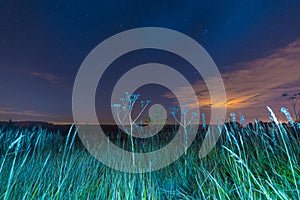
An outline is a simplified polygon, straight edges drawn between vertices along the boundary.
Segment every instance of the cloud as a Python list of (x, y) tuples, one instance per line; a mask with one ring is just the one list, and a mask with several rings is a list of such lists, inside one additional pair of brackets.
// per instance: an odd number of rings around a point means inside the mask
[(48, 73), (47, 73), (31, 72), (30, 74), (35, 77), (48, 81), (54, 84), (61, 84), (61, 83), (63, 79), (62, 77), (59, 77), (55, 75)]
[(13, 108), (8, 108), (0, 107), (0, 115), (13, 117), (17, 116), (18, 117), (38, 117), (51, 118), (55, 118), (56, 116), (49, 114), (39, 113), (33, 110), (17, 110)]
[[(232, 68), (235, 70), (222, 74), (226, 90), (227, 100), (226, 105), (229, 112), (234, 111), (243, 111), (251, 120), (257, 117), (263, 120), (267, 120), (267, 112), (264, 106), (268, 105), (274, 108), (277, 112), (281, 106), (289, 106), (281, 96), (282, 93), (296, 93), (300, 92), (300, 39), (299, 39), (285, 47), (276, 50), (270, 53), (268, 56), (247, 62), (236, 63)], [(199, 81), (193, 85), (193, 86), (198, 96), (200, 105), (204, 108), (210, 107), (210, 100), (204, 81)], [(185, 95), (185, 88), (178, 89)], [(174, 98), (169, 95), (171, 94), (166, 94), (165, 97)]]
[(233, 71), (222, 75), (224, 79), (225, 85), (227, 90), (227, 94), (230, 100), (227, 101), (227, 106), (235, 109), (240, 108), (255, 109), (258, 113), (259, 109), (269, 104), (277, 107), (284, 100), (280, 98), (282, 93), (294, 93), (300, 91), (300, 40), (297, 40), (284, 48), (278, 49), (266, 57), (247, 62), (235, 64), (237, 68), (242, 67), (242, 69)]

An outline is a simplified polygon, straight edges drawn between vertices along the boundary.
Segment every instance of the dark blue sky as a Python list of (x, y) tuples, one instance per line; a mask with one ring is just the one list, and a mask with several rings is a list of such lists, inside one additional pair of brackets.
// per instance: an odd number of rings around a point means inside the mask
[[(284, 51), (288, 47), (294, 47), (296, 54), (300, 35), (300, 1), (201, 1), (173, 1), (169, 3), (165, 1), (121, 1), (40, 1), (34, 2), (0, 1), (0, 120), (16, 119), (43, 120), (58, 122), (72, 121), (72, 87), (77, 72), (83, 60), (92, 49), (105, 39), (115, 34), (132, 28), (152, 26), (173, 29), (188, 35), (200, 43), (208, 52), (225, 78), (244, 69), (250, 71), (256, 68), (256, 63), (264, 62), (267, 67), (271, 61), (272, 55)], [(117, 61), (113, 68), (107, 75), (107, 80), (116, 79), (132, 64), (139, 64), (150, 61), (159, 61), (175, 65), (189, 77), (191, 82), (196, 84), (198, 77), (193, 77), (194, 71), (182, 68), (183, 61), (176, 62), (171, 57), (163, 52), (151, 52), (141, 51), (136, 54), (139, 59), (130, 56), (123, 62)], [(277, 92), (279, 97), (282, 88), (288, 84), (297, 85), (291, 88), (296, 89), (300, 82), (297, 77), (289, 82), (283, 81), (281, 85), (270, 86), (272, 93)], [(235, 89), (229, 87), (235, 81), (231, 80), (228, 87), (232, 92), (231, 100), (242, 98), (236, 93), (244, 88)], [(272, 102), (276, 105), (274, 95), (270, 95), (268, 99), (257, 99), (257, 104)], [(252, 112), (249, 108), (245, 111), (251, 112), (251, 116), (265, 116), (257, 113), (258, 107), (254, 107)], [(258, 91), (256, 90), (247, 96), (246, 100), (257, 95)], [(104, 91), (99, 98), (103, 95), (110, 95), (109, 91)], [(239, 109), (247, 107), (247, 105), (234, 107)], [(285, 103), (279, 99), (278, 103)], [(289, 66), (295, 66), (289, 62)], [(262, 82), (261, 88), (265, 87)], [(279, 75), (274, 73), (273, 77)]]

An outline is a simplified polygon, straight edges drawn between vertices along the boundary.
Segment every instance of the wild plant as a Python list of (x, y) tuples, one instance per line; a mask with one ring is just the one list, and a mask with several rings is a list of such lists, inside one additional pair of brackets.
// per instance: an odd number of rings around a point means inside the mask
[[(187, 155), (182, 157), (167, 167), (150, 173), (130, 174), (111, 169), (92, 157), (83, 147), (74, 147), (76, 130), (72, 129), (67, 135), (61, 136), (61, 133), (52, 133), (48, 130), (40, 129), (25, 129), (13, 130), (0, 128), (0, 145), (2, 145), (0, 159), (0, 199), (131, 199), (261, 199), (299, 199), (300, 174), (299, 165), (300, 146), (299, 141), (292, 136), (290, 128), (278, 120), (272, 110), (270, 114), (272, 122), (267, 124), (258, 121), (254, 126), (243, 127), (247, 135), (239, 135), (230, 123), (225, 125), (218, 123), (220, 132), (227, 132), (229, 138), (220, 141), (214, 149), (204, 159), (199, 159), (198, 154), (201, 139), (196, 138)], [(263, 140), (266, 130), (270, 133), (268, 138)], [(153, 143), (154, 149), (158, 149), (159, 143)], [(187, 115), (188, 120), (191, 113), (190, 110)], [(182, 161), (189, 161), (185, 166)], [(187, 128), (188, 135), (191, 126)], [(123, 160), (117, 160), (122, 164)]]
[(297, 103), (300, 97), (300, 93), (297, 93), (290, 95), (286, 93), (282, 94), (282, 97), (287, 98), (285, 99), (289, 102), (293, 109), (296, 121), (297, 121), (297, 111), (296, 106), (297, 108)]
[[(277, 118), (272, 109), (268, 106), (267, 107), (267, 108), (269, 112), (269, 116), (272, 122), (273, 120), (277, 126), (282, 140), (284, 145), (286, 156), (287, 154), (290, 169), (291, 171), (294, 183), (297, 190), (297, 195), (299, 199), (300, 197), (300, 193), (298, 189), (298, 185), (296, 180), (294, 167), (293, 166), (293, 162), (289, 152), (288, 147), (286, 143), (285, 138), (282, 132), (283, 132), (282, 126), (279, 125), (279, 122)], [(286, 133), (285, 130), (284, 132)]]
[(202, 111), (201, 115), (202, 123), (202, 128), (205, 132), (206, 128), (206, 118), (204, 113)]
[(285, 115), (287, 119), (291, 126), (294, 126), (294, 122), (288, 110), (289, 109), (287, 109), (283, 107), (282, 107), (280, 111)]
[[(196, 121), (194, 121), (198, 114), (195, 112), (189, 112), (185, 103), (182, 103), (181, 106), (181, 111), (183, 119), (179, 120), (178, 117), (179, 113), (177, 110), (177, 109), (173, 111), (170, 113), (173, 118), (177, 124), (178, 123), (183, 129), (184, 133), (184, 146), (185, 144), (184, 153), (186, 156), (187, 152), (187, 144), (188, 128), (194, 128), (195, 122)], [(189, 114), (191, 115), (188, 115)]]
[(230, 115), (231, 116), (231, 120), (233, 124), (234, 129), (238, 128), (237, 127), (237, 123), (236, 114), (233, 112), (231, 112)]
[(274, 147), (275, 148), (276, 148), (277, 142), (275, 134), (275, 129), (272, 127), (271, 126), (269, 130), (271, 137), (271, 141)]
[(177, 132), (177, 123), (176, 118), (175, 120), (173, 116), (175, 115), (176, 116), (180, 114), (180, 106), (176, 106), (172, 105), (170, 106), (169, 107), (171, 119), (172, 117), (174, 120), (174, 125), (173, 132)]
[[(140, 111), (134, 119), (133, 116), (133, 108), (137, 101), (140, 96), (140, 94), (131, 94), (127, 92), (125, 92), (125, 96), (124, 98), (120, 98), (121, 104), (114, 104), (112, 105), (112, 109), (116, 116), (119, 123), (125, 132), (130, 136), (131, 144), (131, 151), (134, 152), (135, 150), (134, 146), (133, 133), (137, 121), (140, 117), (147, 107), (151, 102), (150, 100), (142, 101), (141, 102), (141, 109)], [(134, 154), (132, 154), (133, 156), (133, 163), (135, 162), (134, 158)], [(129, 128), (127, 127), (129, 124)]]
[(243, 114), (241, 113), (243, 112), (239, 112), (240, 120), (240, 125), (241, 123), (242, 127), (246, 127), (247, 125), (247, 123)]

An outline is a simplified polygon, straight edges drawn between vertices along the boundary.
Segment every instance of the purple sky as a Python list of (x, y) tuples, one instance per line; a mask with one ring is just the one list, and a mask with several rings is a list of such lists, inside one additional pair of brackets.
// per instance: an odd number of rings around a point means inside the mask
[[(183, 33), (193, 38), (205, 48), (218, 66), (225, 84), (227, 95), (227, 106), (228, 112), (243, 112), (247, 121), (253, 121), (255, 117), (262, 120), (268, 120), (268, 113), (265, 106), (269, 105), (278, 115), (281, 120), (285, 120), (279, 110), (283, 105), (292, 111), (291, 107), (285, 99), (281, 97), (282, 93), (294, 94), (300, 92), (300, 1), (226, 1), (191, 1), (187, 2), (173, 1), (169, 4), (165, 1), (146, 2), (142, 1), (130, 2), (122, 1), (96, 2), (92, 3), (68, 1), (45, 1), (36, 3), (10, 2), (0, 1), (0, 120), (34, 120), (56, 122), (72, 122), (72, 88), (78, 70), (82, 62), (91, 50), (106, 38), (123, 31), (134, 28), (151, 26), (169, 28)], [(167, 64), (182, 72), (189, 80), (197, 93), (201, 107), (200, 109), (209, 115), (210, 101), (205, 84), (199, 75), (195, 75), (195, 72), (189, 64), (173, 55), (163, 52), (146, 50), (127, 54), (112, 64), (111, 69), (107, 71), (106, 76), (100, 83), (103, 88), (97, 92), (96, 99), (102, 102), (96, 105), (105, 123), (111, 120), (109, 99), (112, 87), (121, 75), (134, 66), (149, 62), (157, 62)], [(160, 88), (153, 88), (149, 87), (142, 90), (142, 98), (149, 98), (156, 102), (170, 103), (174, 100), (167, 90)], [(184, 88), (179, 88), (183, 96), (187, 95)]]

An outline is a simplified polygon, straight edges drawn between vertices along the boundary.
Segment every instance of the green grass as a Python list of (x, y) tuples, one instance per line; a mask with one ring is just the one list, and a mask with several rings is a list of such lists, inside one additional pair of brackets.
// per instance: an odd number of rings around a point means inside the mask
[[(300, 183), (300, 170), (299, 166), (300, 154), (299, 140), (292, 133), (292, 129), (286, 126), (273, 124), (268, 126), (258, 123), (252, 128), (238, 129), (231, 125), (223, 129), (222, 134), (215, 148), (204, 159), (199, 159), (198, 154), (203, 136), (198, 136), (186, 154), (178, 160), (167, 167), (154, 172), (136, 174), (124, 173), (108, 168), (92, 157), (86, 150), (76, 143), (74, 128), (66, 138), (60, 134), (41, 129), (26, 130), (20, 129), (0, 129), (0, 199), (273, 199), (300, 199), (299, 193)], [(154, 140), (156, 145), (161, 145), (158, 140)], [(122, 145), (131, 145), (127, 142)], [(272, 138), (271, 130), (274, 134)]]

